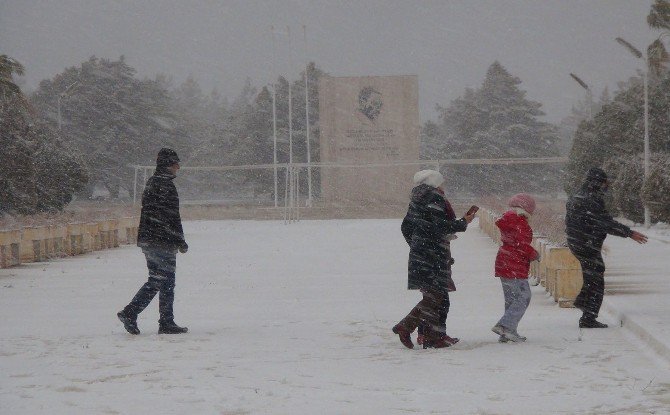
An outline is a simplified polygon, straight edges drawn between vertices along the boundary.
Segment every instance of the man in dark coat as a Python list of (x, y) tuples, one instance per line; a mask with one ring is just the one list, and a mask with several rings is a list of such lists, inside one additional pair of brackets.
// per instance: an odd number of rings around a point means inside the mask
[(448, 292), (454, 288), (451, 272), (452, 259), (449, 247), (449, 239), (452, 234), (465, 231), (468, 225), (474, 217), (474, 213), (457, 220), (443, 194), (442, 185), (444, 178), (438, 171), (424, 170), (415, 174), (414, 181), (416, 185), (412, 191), (411, 201), (406, 215), (400, 228), (410, 248), (408, 267), (408, 289), (420, 289), (424, 297), (402, 321), (393, 327), (393, 332), (399, 335), (402, 344), (409, 348), (414, 348), (410, 335), (420, 324), (424, 327), (424, 347), (446, 347), (451, 344), (445, 338), (442, 318), (448, 305)]
[(592, 168), (588, 171), (586, 179), (580, 190), (569, 198), (566, 207), (566, 230), (568, 246), (580, 263), (583, 276), (583, 286), (574, 303), (575, 307), (583, 311), (583, 315), (579, 322), (579, 328), (606, 328), (607, 325), (596, 320), (604, 297), (604, 277), (605, 267), (601, 252), (603, 243), (608, 234), (632, 239), (639, 243), (647, 243), (647, 237), (614, 220), (605, 207), (604, 195), (608, 188), (608, 179), (606, 174), (601, 168)]
[(173, 310), (177, 251), (184, 253), (189, 249), (184, 237), (179, 210), (179, 197), (173, 181), (179, 168), (179, 159), (174, 149), (164, 148), (158, 152), (156, 172), (147, 182), (142, 199), (142, 207), (138, 235), (138, 245), (145, 255), (149, 272), (149, 279), (140, 289), (129, 304), (117, 315), (128, 332), (135, 335), (140, 333), (137, 323), (137, 317), (148, 305), (157, 293), (159, 293), (159, 334), (175, 334), (187, 332), (187, 328), (178, 326), (174, 321)]

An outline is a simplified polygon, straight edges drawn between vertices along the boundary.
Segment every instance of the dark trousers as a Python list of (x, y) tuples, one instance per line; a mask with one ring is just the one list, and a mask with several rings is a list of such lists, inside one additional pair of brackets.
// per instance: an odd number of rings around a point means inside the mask
[(583, 319), (595, 319), (598, 315), (603, 301), (605, 284), (604, 279), (605, 266), (602, 256), (600, 252), (596, 252), (585, 254), (575, 250), (570, 249), (579, 261), (582, 269), (583, 281), (583, 285), (580, 292), (576, 298), (574, 303), (575, 307), (583, 311)]
[[(438, 307), (438, 323), (437, 330), (442, 334), (446, 334), (446, 323), (447, 317), (450, 307), (450, 301), (448, 293), (444, 297), (442, 303)], [(423, 323), (418, 326), (417, 331), (419, 335), (425, 335), (428, 329)]]
[(159, 293), (159, 313), (160, 315), (159, 324), (170, 323), (174, 321), (173, 307), (174, 299), (175, 278), (176, 264), (176, 252), (171, 250), (147, 249), (143, 249), (146, 258), (149, 275), (148, 281), (141, 287), (130, 303), (124, 309), (124, 313), (129, 316), (134, 318), (146, 308), (157, 293)]
[(449, 306), (448, 294), (435, 291), (422, 290), (423, 298), (399, 324), (409, 332), (413, 332), (417, 327), (421, 326), (422, 333), (428, 340), (439, 338), (445, 334), (446, 326), (446, 318)]

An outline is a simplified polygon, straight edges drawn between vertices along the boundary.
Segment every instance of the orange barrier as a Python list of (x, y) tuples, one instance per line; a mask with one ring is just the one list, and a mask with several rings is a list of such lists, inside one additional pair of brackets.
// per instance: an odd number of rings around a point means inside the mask
[(49, 235), (49, 230), (48, 226), (42, 226), (40, 227), (26, 227), (22, 229), (22, 240), (20, 246), (20, 254), (21, 262), (41, 262), (47, 260), (47, 250)]
[(79, 255), (85, 252), (84, 236), (86, 233), (86, 225), (83, 223), (72, 223), (67, 225), (67, 235), (68, 235), (66, 247), (66, 251), (68, 255)]
[(139, 219), (131, 217), (107, 220), (98, 222), (84, 223), (74, 223), (63, 225), (30, 226), (14, 230), (0, 230), (0, 268), (5, 268), (29, 262), (39, 262), (71, 255), (78, 255), (92, 251), (117, 247), (121, 244), (136, 244)]
[(134, 217), (126, 217), (118, 219), (118, 224), (119, 228), (118, 233), (118, 238), (120, 243), (129, 244), (137, 244), (137, 235), (139, 223), (139, 219)]
[(19, 265), (21, 262), (20, 248), (21, 240), (21, 230), (0, 230), (0, 268), (6, 268), (12, 266)]

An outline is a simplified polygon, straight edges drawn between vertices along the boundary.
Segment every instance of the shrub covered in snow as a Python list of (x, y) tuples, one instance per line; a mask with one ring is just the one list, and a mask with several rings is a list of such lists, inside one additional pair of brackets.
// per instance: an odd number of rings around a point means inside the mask
[(651, 168), (648, 178), (642, 187), (642, 198), (648, 205), (652, 214), (652, 218), (662, 222), (670, 223), (670, 154), (665, 154), (657, 157)]
[(603, 167), (608, 174), (610, 183), (610, 191), (606, 195), (606, 200), (611, 213), (615, 215), (620, 215), (634, 222), (641, 223), (644, 219), (644, 208), (641, 197), (640, 192), (643, 182), (643, 170), (642, 159), (639, 157), (616, 157), (611, 159), (604, 163)]

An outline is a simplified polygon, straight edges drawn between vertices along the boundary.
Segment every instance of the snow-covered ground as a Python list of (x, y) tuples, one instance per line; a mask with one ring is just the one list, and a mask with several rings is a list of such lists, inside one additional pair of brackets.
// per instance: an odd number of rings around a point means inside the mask
[[(157, 306), (154, 302), (140, 317), (141, 336), (128, 335), (115, 316), (146, 279), (146, 266), (139, 248), (129, 247), (0, 271), (0, 414), (316, 414), (411, 414), (670, 414), (670, 367), (618, 322), (618, 314), (603, 314), (611, 329), (579, 331), (577, 310), (560, 308), (546, 296), (542, 287), (534, 287), (532, 303), (518, 330), (529, 338), (524, 344), (499, 344), (490, 329), (500, 316), (504, 304), (498, 280), (491, 276), (496, 246), (473, 225), (453, 243), (457, 292), (453, 293), (447, 332), (462, 339), (455, 347), (442, 350), (406, 350), (389, 330), (419, 299), (419, 294), (405, 289), (407, 248), (399, 230), (400, 220), (305, 221), (287, 226), (277, 222), (229, 221), (185, 223), (190, 252), (178, 257), (175, 320), (191, 329), (187, 335), (157, 335)], [(644, 255), (633, 242), (611, 238), (607, 260), (619, 291), (624, 290), (641, 269), (651, 280), (670, 266), (666, 245), (652, 239)], [(657, 298), (661, 304), (649, 304), (650, 296), (616, 291), (607, 297), (611, 308), (619, 298), (643, 322), (668, 309), (667, 296)], [(646, 285), (642, 291), (655, 295), (655, 287)]]

